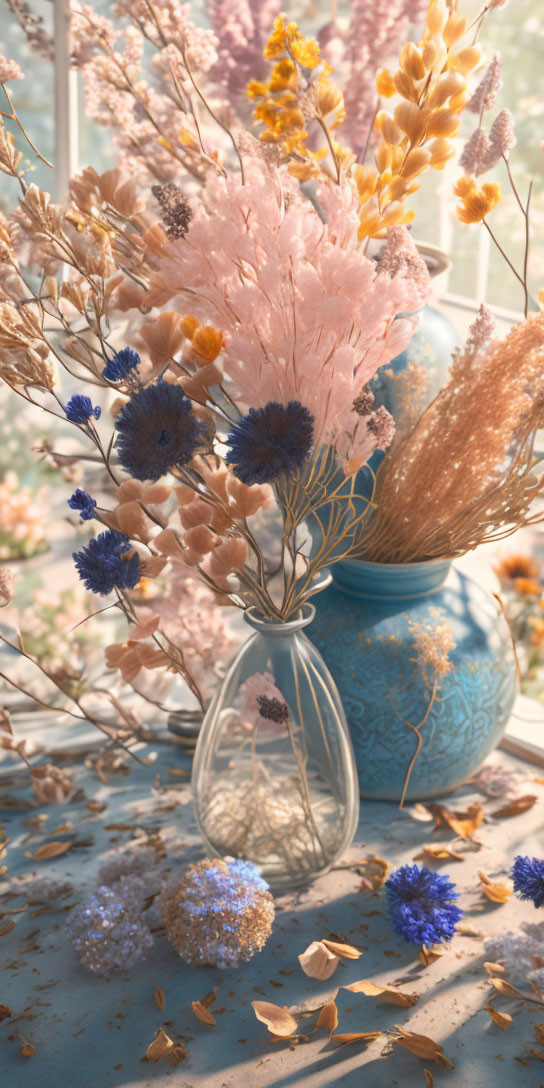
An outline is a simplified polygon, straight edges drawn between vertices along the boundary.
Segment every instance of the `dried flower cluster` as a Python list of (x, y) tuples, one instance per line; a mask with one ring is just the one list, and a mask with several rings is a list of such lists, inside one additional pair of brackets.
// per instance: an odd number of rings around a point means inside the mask
[(534, 470), (533, 440), (544, 419), (542, 372), (544, 360), (544, 319), (537, 313), (513, 328), (504, 340), (489, 342), (489, 320), (484, 311), (475, 323), (465, 349), (456, 353), (449, 381), (425, 412), (408, 436), (389, 454), (379, 475), (376, 516), (361, 542), (361, 554), (378, 561), (405, 562), (460, 555), (486, 540), (497, 539), (538, 517), (531, 508), (543, 485)]
[(162, 896), (163, 915), (168, 937), (184, 961), (190, 964), (215, 966), (221, 969), (236, 967), (252, 958), (264, 945), (270, 934), (275, 913), (273, 899), (257, 867), (246, 861), (229, 859), (205, 859), (189, 867), (183, 875)]

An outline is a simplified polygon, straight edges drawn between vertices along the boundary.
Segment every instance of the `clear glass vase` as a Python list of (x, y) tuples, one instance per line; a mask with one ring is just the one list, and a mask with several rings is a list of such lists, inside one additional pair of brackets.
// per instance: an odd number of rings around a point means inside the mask
[(245, 620), (255, 629), (234, 660), (221, 687), (207, 713), (199, 737), (194, 762), (192, 782), (197, 821), (208, 849), (215, 855), (240, 857), (258, 864), (272, 888), (303, 886), (328, 870), (352, 841), (358, 823), (359, 795), (355, 761), (342, 705), (335, 685), (321, 657), (302, 629), (313, 621), (315, 608), (307, 604), (296, 618), (286, 623), (266, 622), (254, 608), (245, 612)]

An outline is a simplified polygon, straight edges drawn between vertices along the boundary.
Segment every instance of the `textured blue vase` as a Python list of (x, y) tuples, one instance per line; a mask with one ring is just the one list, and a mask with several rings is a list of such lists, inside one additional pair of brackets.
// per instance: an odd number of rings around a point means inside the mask
[[(419, 726), (422, 743), (409, 777), (406, 800), (419, 800), (442, 795), (468, 778), (499, 742), (506, 727), (516, 693), (515, 661), (509, 629), (495, 599), (474, 581), (451, 566), (449, 560), (401, 565), (374, 564), (349, 559), (333, 566), (333, 583), (315, 598), (316, 616), (309, 633), (334, 678), (345, 710), (355, 753), (362, 797), (400, 801), (418, 738), (406, 722)], [(416, 646), (422, 635), (445, 627), (452, 645), (447, 654), (447, 672), (437, 677), (436, 696), (432, 699), (432, 668), (422, 669)]]
[(413, 335), (403, 352), (388, 364), (380, 368), (371, 383), (371, 388), (375, 396), (377, 405), (384, 405), (401, 427), (407, 414), (417, 418), (438, 393), (447, 380), (453, 351), (461, 344), (456, 328), (444, 314), (430, 306), (426, 306), (413, 316), (418, 321)]

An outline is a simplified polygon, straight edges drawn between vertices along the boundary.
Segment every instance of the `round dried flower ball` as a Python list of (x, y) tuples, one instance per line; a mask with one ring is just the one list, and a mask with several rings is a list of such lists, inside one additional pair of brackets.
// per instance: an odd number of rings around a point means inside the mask
[(187, 964), (215, 966), (221, 969), (236, 967), (252, 958), (255, 953), (261, 950), (270, 935), (275, 914), (273, 898), (257, 867), (248, 861), (227, 859), (205, 859), (188, 867), (183, 876), (166, 891), (162, 898), (163, 917), (168, 936), (181, 957)]
[(94, 973), (105, 977), (130, 967), (145, 954), (153, 942), (149, 927), (138, 914), (139, 906), (123, 895), (122, 881), (115, 887), (100, 886), (72, 916), (69, 925), (74, 949), (82, 965)]

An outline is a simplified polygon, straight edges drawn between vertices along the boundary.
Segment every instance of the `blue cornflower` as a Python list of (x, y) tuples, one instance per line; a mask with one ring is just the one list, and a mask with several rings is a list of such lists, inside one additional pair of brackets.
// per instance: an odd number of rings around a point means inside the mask
[(532, 900), (536, 908), (544, 906), (544, 860), (533, 857), (516, 855), (511, 874), (514, 884), (515, 893), (521, 900)]
[(105, 596), (112, 592), (113, 588), (130, 589), (134, 588), (140, 580), (139, 558), (136, 552), (126, 560), (123, 555), (131, 548), (130, 540), (125, 534), (109, 529), (90, 540), (88, 544), (78, 552), (72, 553), (80, 579), (84, 582), (85, 588), (97, 594)]
[(117, 382), (127, 377), (129, 373), (138, 367), (141, 361), (138, 353), (128, 346), (117, 352), (108, 361), (102, 372), (103, 377), (112, 382)]
[(116, 446), (121, 464), (132, 478), (155, 481), (174, 467), (187, 464), (195, 454), (205, 435), (204, 425), (193, 413), (191, 401), (179, 386), (160, 381), (132, 394), (129, 400), (122, 408), (115, 425), (119, 435)]
[(74, 394), (67, 403), (64, 409), (67, 418), (72, 422), (79, 424), (86, 424), (92, 416), (98, 420), (102, 409), (98, 406), (93, 407), (91, 400), (88, 396), (81, 394)]
[(394, 930), (407, 940), (422, 945), (433, 945), (452, 938), (456, 926), (462, 916), (462, 911), (451, 901), (459, 897), (454, 886), (447, 877), (436, 873), (424, 866), (420, 867), (414, 864), (403, 866), (391, 874), (385, 885), (390, 916)]
[(271, 401), (261, 409), (250, 409), (247, 415), (235, 425), (227, 438), (227, 444), (230, 448), (226, 458), (226, 463), (232, 466), (234, 474), (245, 484), (261, 484), (273, 481), (282, 475), (293, 475), (300, 469), (311, 452), (313, 441), (313, 415), (300, 402), (292, 400), (286, 405)]
[(89, 493), (82, 489), (77, 488), (67, 502), (69, 506), (72, 510), (80, 512), (80, 516), (83, 521), (89, 520), (95, 517), (95, 509), (97, 505), (96, 501), (91, 497)]

